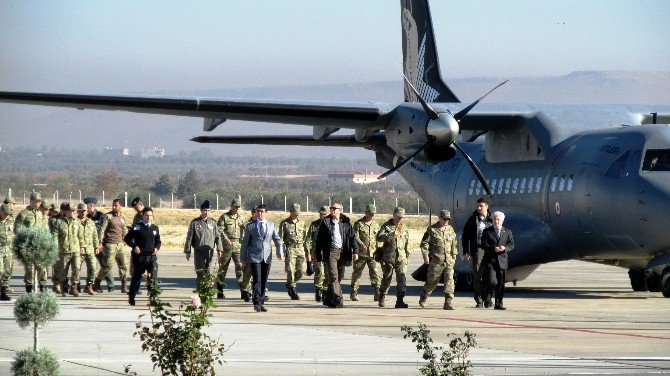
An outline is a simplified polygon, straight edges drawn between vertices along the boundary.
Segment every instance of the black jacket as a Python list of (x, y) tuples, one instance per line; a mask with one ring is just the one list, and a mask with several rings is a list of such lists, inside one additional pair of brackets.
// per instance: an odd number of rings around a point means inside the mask
[(139, 246), (141, 255), (151, 255), (154, 248), (160, 249), (161, 245), (160, 235), (158, 227), (152, 224), (148, 226), (143, 222), (140, 222), (132, 226), (124, 238), (124, 242), (129, 246), (134, 249), (135, 246)]
[[(482, 247), (485, 252), (482, 262), (482, 264), (486, 264), (491, 265), (495, 268), (504, 269), (508, 269), (508, 254), (514, 247), (514, 241), (512, 231), (502, 226), (500, 234), (500, 238), (496, 237), (495, 230), (493, 227), (486, 228), (482, 235)], [(495, 247), (501, 245), (505, 247), (505, 251), (501, 253), (495, 253)]]
[[(358, 254), (358, 245), (355, 239), (355, 234), (350, 219), (344, 215), (340, 215), (339, 227), (342, 238), (342, 251), (341, 260), (352, 260), (352, 254)], [(322, 261), (329, 258), (331, 243), (331, 236), (333, 229), (332, 215), (328, 215), (321, 223), (317, 234), (316, 243), (316, 258), (318, 262)]]
[[(473, 256), (477, 254), (477, 233), (478, 225), (480, 221), (478, 211), (474, 211), (470, 218), (466, 222), (464, 226), (462, 234), (461, 243), (463, 250), (463, 255), (471, 255)], [(484, 219), (485, 224), (486, 228), (492, 227), (492, 219), (489, 211)]]

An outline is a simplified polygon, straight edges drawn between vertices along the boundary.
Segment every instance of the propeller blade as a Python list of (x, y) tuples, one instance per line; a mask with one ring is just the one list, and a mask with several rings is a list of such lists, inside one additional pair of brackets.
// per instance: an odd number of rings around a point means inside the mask
[(454, 146), (461, 152), (466, 159), (471, 168), (478, 178), (484, 188), (486, 192), (489, 197), (493, 197), (490, 187), (483, 174), (481, 171), (471, 158), (460, 146), (457, 142), (453, 142)]
[(392, 174), (401, 168), (406, 164), (408, 163), (422, 151), (431, 144), (432, 144), (433, 140), (431, 139), (423, 145), (415, 152), (410, 156), (409, 157), (404, 159), (394, 167), (391, 169), (387, 171), (378, 177), (378, 181), (379, 180), (388, 176)]
[(459, 121), (483, 99), (492, 92), (501, 86), (505, 84), (511, 80), (509, 78), (496, 86), (488, 92), (471, 104), (454, 115), (454, 118), (458, 121)]
[(428, 113), (429, 117), (433, 120), (439, 118), (439, 114), (423, 99), (416, 89), (405, 75), (403, 74), (405, 81), (409, 86), (417, 97), (425, 111)]

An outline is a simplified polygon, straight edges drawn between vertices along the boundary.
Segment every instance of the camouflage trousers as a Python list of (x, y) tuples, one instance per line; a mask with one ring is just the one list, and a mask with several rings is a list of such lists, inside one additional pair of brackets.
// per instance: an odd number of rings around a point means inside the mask
[(395, 272), (397, 287), (396, 296), (404, 296), (406, 292), (406, 282), (407, 264), (403, 261), (392, 263), (381, 261), (381, 268), (383, 274), (380, 287), (380, 293), (384, 295), (388, 293), (393, 277), (394, 272)]
[(194, 249), (194, 266), (196, 273), (196, 288), (200, 288), (200, 285), (205, 273), (209, 273), (213, 257), (213, 250), (209, 249)]
[(81, 254), (79, 267), (80, 271), (85, 264), (86, 268), (86, 285), (89, 286), (93, 283), (96, 276), (96, 271), (97, 267), (96, 258), (95, 254), (91, 253), (86, 253), (82, 255)]
[(12, 250), (10, 246), (0, 246), (0, 286), (4, 287), (8, 287), (13, 267), (13, 255)]
[(423, 295), (428, 297), (441, 280), (444, 274), (444, 296), (450, 298), (454, 298), (454, 291), (455, 287), (454, 282), (454, 262), (445, 261), (440, 262), (431, 262), (428, 267), (427, 278), (423, 288)]
[(224, 249), (221, 255), (218, 259), (219, 269), (218, 267), (217, 278), (222, 287), (226, 286), (225, 280), (230, 262), (233, 260), (236, 278), (238, 286), (242, 291), (251, 292), (251, 270), (248, 266), (245, 271), (242, 265), (240, 256), (241, 248), (241, 243), (236, 240), (232, 240), (232, 244), (228, 247), (224, 245)]
[(287, 256), (285, 259), (285, 271), (287, 275), (286, 282), (286, 288), (295, 288), (298, 281), (305, 275), (307, 267), (306, 262), (305, 254), (302, 247), (294, 247), (292, 248), (288, 248), (287, 252)]
[(108, 287), (114, 287), (114, 280), (111, 272), (114, 261), (118, 266), (119, 276), (121, 280), (126, 280), (128, 276), (128, 270), (126, 258), (124, 252), (124, 243), (119, 243), (115, 244), (106, 244), (100, 254), (99, 253), (100, 268), (98, 272), (97, 279), (106, 279)]
[(47, 274), (47, 269), (40, 266), (37, 266), (33, 264), (24, 264), (25, 271), (24, 274), (24, 284), (27, 286), (35, 286), (35, 275), (37, 272), (37, 279), (38, 285), (46, 285), (48, 281)]
[(363, 256), (359, 255), (358, 259), (353, 262), (353, 270), (351, 280), (351, 291), (358, 291), (360, 284), (360, 279), (366, 266), (368, 266), (371, 284), (374, 290), (379, 290), (380, 286), (380, 268), (379, 263), (375, 261), (373, 257), (367, 256)]
[(67, 280), (68, 270), (71, 270), (70, 282), (70, 286), (76, 287), (79, 282), (80, 273), (79, 275), (80, 256), (79, 252), (70, 252), (63, 254), (59, 254), (59, 261), (58, 261), (61, 272), (60, 278), (59, 279), (62, 287), (65, 287), (67, 284)]

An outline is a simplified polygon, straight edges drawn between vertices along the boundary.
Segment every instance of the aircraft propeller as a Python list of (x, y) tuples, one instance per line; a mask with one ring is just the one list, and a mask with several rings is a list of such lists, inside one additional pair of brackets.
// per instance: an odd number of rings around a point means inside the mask
[[(459, 144), (455, 139), (451, 142), (462, 154), (481, 183), (487, 194), (492, 198), (492, 193), (490, 187), (483, 174), (477, 165)], [(410, 156), (404, 159), (390, 170), (379, 176), (378, 179), (382, 179), (398, 170), (408, 163), (420, 153), (435, 142), (435, 136), (429, 136), (429, 140)], [(492, 92), (509, 81), (511, 79), (507, 79), (493, 88), (485, 94), (475, 101), (455, 114), (452, 115), (448, 110), (449, 115), (453, 117), (458, 123), (462, 119), (482, 100)], [(429, 116), (431, 120), (437, 120), (440, 116), (422, 97), (406, 76), (403, 75), (404, 79), (416, 96), (424, 109)]]

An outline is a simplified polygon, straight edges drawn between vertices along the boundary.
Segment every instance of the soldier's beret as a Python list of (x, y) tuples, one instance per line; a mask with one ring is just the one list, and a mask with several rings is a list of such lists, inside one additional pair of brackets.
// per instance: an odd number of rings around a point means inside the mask
[(30, 196), (30, 200), (42, 201), (41, 194), (38, 192), (32, 192)]
[(440, 219), (441, 218), (450, 220), (451, 219), (451, 215), (449, 210), (441, 210), (439, 214)]
[(140, 203), (142, 203), (142, 201), (140, 197), (135, 197), (131, 202), (131, 206), (134, 207)]
[(401, 218), (404, 217), (405, 213), (405, 209), (401, 207), (396, 207), (393, 212), (393, 214), (395, 214), (399, 217)]
[(9, 205), (7, 204), (3, 204), (2, 206), (1, 204), (0, 210), (6, 214), (9, 215), (13, 214), (13, 212)]
[(376, 214), (376, 206), (373, 204), (368, 204), (366, 207), (365, 212), (372, 214)]
[(299, 214), (301, 213), (301, 208), (299, 204), (295, 203), (293, 203), (290, 208), (290, 212), (292, 213)]
[(72, 207), (71, 207), (70, 203), (65, 202), (61, 204), (61, 210), (68, 211), (72, 211)]
[(54, 211), (58, 211), (57, 207), (55, 203), (52, 203), (49, 208), (49, 209)]
[(43, 199), (41, 207), (42, 208), (48, 209), (49, 204), (48, 203), (45, 199), (44, 201)]
[(11, 196), (7, 196), (4, 201), (4, 204), (16, 203), (15, 199)]
[(98, 201), (97, 198), (93, 197), (85, 197), (83, 201), (84, 201), (84, 204), (97, 204)]
[(87, 210), (87, 208), (85, 204), (81, 203), (77, 205), (77, 211), (83, 211)]
[(235, 198), (231, 201), (231, 205), (234, 206), (240, 207), (242, 206), (241, 201), (239, 198)]
[(329, 209), (328, 206), (322, 206), (320, 210), (319, 209), (319, 214), (328, 214)]
[(206, 209), (211, 209), (211, 206), (209, 200), (205, 200), (201, 205), (200, 208), (201, 210)]

